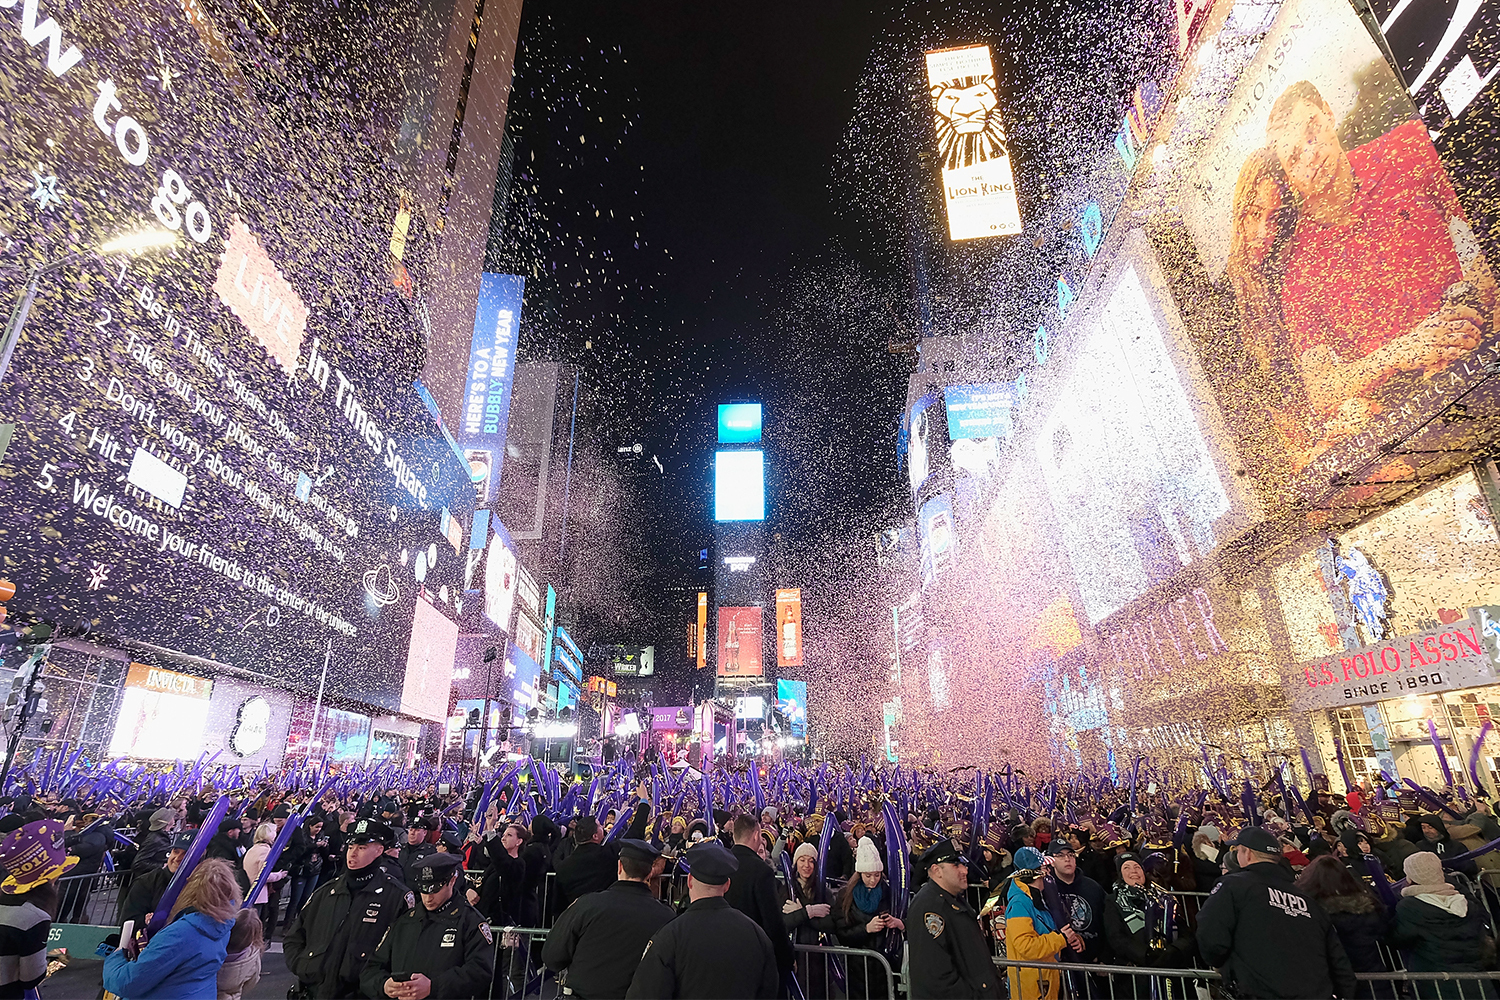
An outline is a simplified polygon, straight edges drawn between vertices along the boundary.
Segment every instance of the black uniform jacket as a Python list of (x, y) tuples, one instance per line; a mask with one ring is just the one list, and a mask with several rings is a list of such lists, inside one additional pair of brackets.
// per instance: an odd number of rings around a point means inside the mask
[(731, 876), (729, 888), (723, 897), (733, 906), (758, 924), (772, 943), (780, 974), (784, 975), (792, 969), (795, 953), (784, 921), (776, 876), (754, 849), (737, 843), (731, 850), (739, 866)]
[(708, 897), (692, 903), (681, 915), (658, 931), (648, 944), (626, 996), (635, 1000), (669, 1000), (674, 997), (701, 1000), (766, 1000), (778, 996), (779, 974), (771, 942), (759, 926), (720, 897)]
[(1356, 985), (1353, 970), (1332, 921), (1320, 904), (1297, 889), (1290, 869), (1274, 862), (1259, 862), (1223, 876), (1199, 910), (1197, 940), (1201, 956), (1236, 985), (1238, 996), (1269, 997), (1353, 997)]
[(655, 899), (646, 883), (622, 880), (603, 891), (582, 896), (562, 913), (547, 936), (541, 961), (554, 971), (567, 969), (567, 984), (575, 996), (590, 1000), (616, 1000), (624, 998), (647, 945), (656, 932), (675, 918), (670, 906)]
[(419, 973), (432, 981), (430, 996), (434, 1000), (464, 1000), (489, 996), (495, 961), (495, 942), (490, 929), (478, 912), (456, 893), (449, 901), (433, 912), (420, 904), (399, 917), (387, 933), (361, 975), (361, 985), (368, 997), (385, 997), (385, 981), (398, 973)]
[(351, 893), (348, 872), (314, 890), (286, 933), (283, 949), (288, 969), (318, 997), (358, 997), (360, 973), (381, 939), (399, 915), (415, 903), (405, 886), (381, 872)]
[(976, 914), (964, 898), (952, 895), (929, 879), (912, 898), (905, 921), (909, 953), (910, 996), (924, 999), (974, 997), (991, 998), (1001, 996), (1001, 978), (994, 965)]

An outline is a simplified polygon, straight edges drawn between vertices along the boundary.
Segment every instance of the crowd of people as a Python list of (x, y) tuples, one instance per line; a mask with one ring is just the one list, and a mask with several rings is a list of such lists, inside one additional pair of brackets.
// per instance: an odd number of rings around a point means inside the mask
[[(0, 999), (35, 988), (45, 977), (50, 922), (119, 923), (123, 932), (102, 967), (102, 986), (120, 998), (240, 996), (261, 977), (266, 946), (281, 933), (282, 957), (301, 997), (480, 997), (531, 994), (545, 979), (581, 997), (759, 996), (888, 996), (884, 965), (903, 971), (909, 996), (1055, 997), (1066, 984), (1075, 996), (1150, 997), (1184, 991), (1186, 968), (1218, 968), (1241, 996), (1387, 996), (1355, 973), (1387, 973), (1397, 953), (1410, 971), (1483, 971), (1495, 965), (1491, 899), (1481, 871), (1499, 868), (1500, 828), (1485, 798), (1434, 792), (1385, 797), (1360, 788), (1335, 796), (1315, 780), (1306, 800), (1278, 780), (1234, 798), (1193, 789), (1137, 791), (1123, 782), (1033, 792), (969, 771), (918, 774), (867, 768), (819, 779), (727, 769), (716, 776), (675, 776), (621, 765), (582, 780), (531, 764), (470, 783), (260, 780), (221, 792), (205, 779), (109, 812), (84, 798), (24, 791), (0, 802)], [(796, 945), (836, 945), (861, 951), (834, 961), (800, 961)], [(111, 870), (117, 896), (98, 891)]]

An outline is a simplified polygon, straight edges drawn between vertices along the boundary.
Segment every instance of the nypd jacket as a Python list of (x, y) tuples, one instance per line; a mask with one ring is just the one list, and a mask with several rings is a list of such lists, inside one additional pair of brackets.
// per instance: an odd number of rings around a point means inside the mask
[(910, 996), (924, 998), (997, 997), (1001, 995), (999, 974), (993, 962), (976, 914), (964, 898), (953, 896), (929, 879), (912, 899), (905, 921), (909, 953)]
[(1197, 940), (1202, 957), (1212, 966), (1222, 968), (1226, 978), (1234, 983), (1238, 996), (1264, 998), (1353, 996), (1356, 986), (1353, 970), (1330, 917), (1319, 904), (1296, 889), (1290, 869), (1274, 862), (1258, 862), (1223, 877), (1199, 910)]
[(340, 997), (358, 995), (359, 976), (367, 960), (397, 917), (415, 903), (405, 886), (376, 869), (367, 880), (358, 877), (351, 883), (349, 871), (315, 890), (288, 929), (283, 946), (287, 966), (304, 987), (319, 997)]
[(575, 996), (591, 1000), (609, 1000), (625, 996), (646, 947), (656, 932), (676, 917), (672, 909), (652, 896), (650, 887), (645, 883), (621, 880), (604, 891), (583, 896), (562, 913), (547, 936), (541, 955), (543, 963), (553, 970), (568, 969), (567, 984)]
[(425, 905), (417, 905), (396, 920), (365, 967), (360, 981), (366, 997), (384, 997), (386, 980), (398, 974), (420, 973), (432, 981), (430, 996), (436, 1000), (460, 1000), (490, 996), (491, 982), (495, 965), (495, 943), (492, 933), (482, 917), (465, 899), (456, 894), (436, 910), (428, 910)]

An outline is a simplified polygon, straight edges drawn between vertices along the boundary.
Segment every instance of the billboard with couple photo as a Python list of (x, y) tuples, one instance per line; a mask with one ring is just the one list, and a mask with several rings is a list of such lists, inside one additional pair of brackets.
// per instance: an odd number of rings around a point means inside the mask
[[(1460, 399), (1473, 412), (1488, 405), (1484, 390), (1473, 391), (1496, 356), (1496, 282), (1417, 110), (1346, 0), (1298, 0), (1285, 4), (1231, 91), (1210, 134), (1192, 153), (1178, 208), (1200, 262), (1230, 303), (1215, 334), (1195, 338), (1247, 468), (1293, 504), (1318, 504), (1351, 484), (1408, 478), (1418, 463), (1400, 453), (1422, 451), (1434, 417)], [(1202, 107), (1180, 113), (1207, 117)]]

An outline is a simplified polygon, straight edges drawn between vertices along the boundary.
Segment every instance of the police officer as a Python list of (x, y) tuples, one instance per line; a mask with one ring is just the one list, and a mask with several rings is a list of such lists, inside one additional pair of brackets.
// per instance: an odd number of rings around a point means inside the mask
[(413, 870), (415, 863), (422, 858), (435, 852), (435, 847), (427, 842), (430, 832), (439, 829), (438, 821), (430, 817), (420, 817), (413, 819), (407, 831), (407, 843), (401, 847), (398, 860), (404, 872)]
[(977, 915), (967, 901), (968, 865), (949, 837), (943, 839), (923, 854), (918, 863), (927, 870), (928, 879), (912, 899), (905, 922), (909, 951), (910, 996), (926, 998), (999, 998), (1000, 978), (992, 961)]
[(437, 852), (418, 860), (408, 874), (420, 897), (421, 905), (403, 914), (391, 927), (364, 970), (360, 982), (368, 997), (392, 997), (398, 1000), (423, 1000), (428, 997), (450, 1000), (489, 997), (495, 961), (493, 934), (480, 915), (455, 888), (462, 864), (457, 856)]
[(688, 890), (691, 903), (679, 917), (658, 930), (647, 945), (626, 996), (643, 1000), (654, 998), (702, 997), (774, 998), (778, 995), (779, 977), (776, 957), (770, 940), (756, 922), (732, 907), (724, 897), (731, 877), (739, 865), (733, 854), (715, 839), (693, 846), (682, 858), (689, 871)]
[(643, 840), (627, 839), (621, 841), (617, 872), (618, 880), (606, 890), (582, 896), (563, 912), (551, 929), (542, 952), (542, 962), (554, 971), (567, 970), (567, 985), (574, 996), (590, 1000), (615, 1000), (625, 997), (644, 951), (653, 935), (676, 916), (670, 906), (653, 898), (649, 881), (662, 867), (660, 852)]
[(358, 997), (361, 973), (367, 960), (396, 918), (415, 904), (411, 893), (399, 882), (389, 876), (378, 863), (385, 850), (395, 842), (394, 832), (385, 824), (372, 819), (358, 820), (348, 831), (345, 854), (347, 867), (337, 878), (315, 889), (288, 929), (283, 944), (287, 968), (297, 976), (301, 996), (324, 998)]

